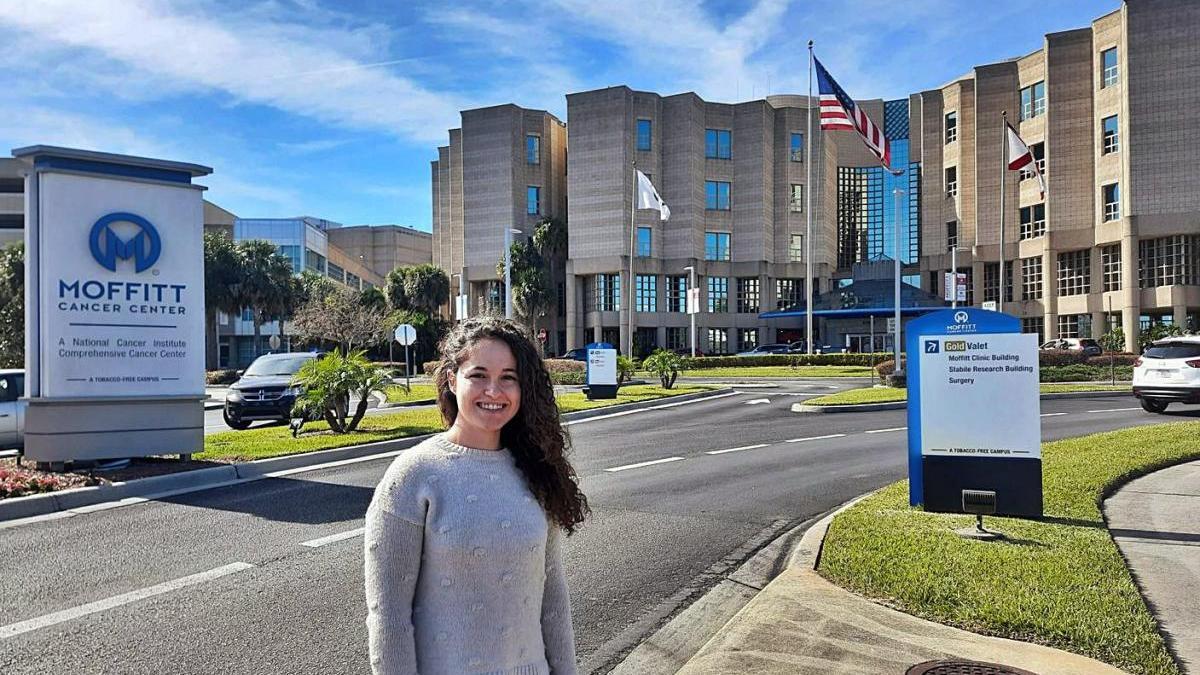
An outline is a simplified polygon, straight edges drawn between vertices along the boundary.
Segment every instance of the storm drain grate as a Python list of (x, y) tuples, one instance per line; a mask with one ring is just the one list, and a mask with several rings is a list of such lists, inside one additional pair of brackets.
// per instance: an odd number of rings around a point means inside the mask
[(959, 660), (939, 660), (923, 662), (912, 666), (906, 671), (906, 675), (1037, 675), (1030, 671), (1002, 664)]

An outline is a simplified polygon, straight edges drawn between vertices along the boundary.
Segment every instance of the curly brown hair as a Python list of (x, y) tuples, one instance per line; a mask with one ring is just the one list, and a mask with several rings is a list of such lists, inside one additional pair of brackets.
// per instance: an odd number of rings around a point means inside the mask
[(480, 317), (465, 320), (458, 324), (440, 344), (440, 360), (435, 377), (438, 405), (444, 422), (449, 429), (459, 415), (456, 398), (448, 383), (475, 345), (484, 339), (495, 339), (507, 345), (515, 357), (522, 401), (516, 414), (501, 430), (501, 444), (511, 452), (531, 491), (549, 517), (570, 536), (590, 512), (585, 495), (580, 491), (576, 474), (566, 456), (570, 443), (569, 438), (561, 423), (550, 376), (539, 352), (520, 325), (510, 320), (494, 317)]

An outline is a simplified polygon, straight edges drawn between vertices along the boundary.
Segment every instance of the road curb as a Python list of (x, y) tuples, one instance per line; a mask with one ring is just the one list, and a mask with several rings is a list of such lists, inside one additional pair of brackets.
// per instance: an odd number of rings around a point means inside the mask
[[(792, 405), (791, 410), (796, 413), (841, 413), (868, 412), (905, 409), (907, 405), (907, 401), (867, 404), (854, 404), (823, 406), (798, 403)], [(1132, 397), (1132, 393), (1128, 391), (1096, 391), (1094, 392), (1063, 392), (1040, 394), (1039, 400), (1055, 400), (1059, 399)]]
[[(0, 500), (0, 527), (11, 526), (14, 521), (132, 498), (150, 498), (170, 493), (174, 494), (204, 490), (233, 482), (256, 480), (278, 473), (407, 449), (428, 438), (431, 433), (345, 447), (174, 473), (121, 482)], [(677, 403), (733, 391), (730, 387), (569, 413), (562, 416), (565, 421), (577, 421), (605, 414), (653, 407), (667, 403)]]

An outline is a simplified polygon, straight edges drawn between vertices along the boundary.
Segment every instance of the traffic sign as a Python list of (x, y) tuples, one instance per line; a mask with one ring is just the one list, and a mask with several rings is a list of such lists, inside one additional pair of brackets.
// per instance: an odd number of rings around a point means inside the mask
[(411, 324), (402, 324), (396, 327), (394, 334), (394, 339), (402, 345), (408, 346), (416, 342), (416, 330)]
[(268, 342), (271, 350), (278, 350), (281, 345), (281, 341), (279, 335), (270, 335)]

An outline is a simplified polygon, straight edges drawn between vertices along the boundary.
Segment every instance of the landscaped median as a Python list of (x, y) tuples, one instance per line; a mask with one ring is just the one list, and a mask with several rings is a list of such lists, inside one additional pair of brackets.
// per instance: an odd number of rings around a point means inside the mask
[(1083, 654), (1139, 674), (1178, 674), (1177, 670), (1105, 524), (1099, 507), (1104, 497), (1132, 478), (1180, 462), (1200, 458), (1200, 422), (1186, 422), (1123, 430), (1043, 444), (1044, 520), (988, 517), (986, 527), (1006, 534), (1006, 541), (986, 542), (961, 538), (953, 530), (972, 525), (973, 516), (928, 513), (908, 506), (908, 481), (897, 482), (873, 494), (838, 515), (831, 524), (822, 549), (818, 571), (822, 576), (848, 589), (914, 615), (980, 633), (1039, 643)]
[[(816, 365), (812, 366), (754, 366), (724, 367), (680, 370), (680, 376), (690, 378), (806, 378), (869, 377), (874, 377), (874, 371), (869, 366), (829, 366)], [(639, 372), (638, 375), (644, 377), (654, 377), (653, 373)]]
[[(907, 389), (891, 387), (871, 387), (869, 388), (853, 389), (828, 395), (810, 398), (803, 401), (803, 406), (847, 406), (907, 402)], [(1045, 383), (1040, 385), (1040, 394), (1079, 393), (1120, 392), (1131, 393), (1130, 384), (1074, 383)]]

